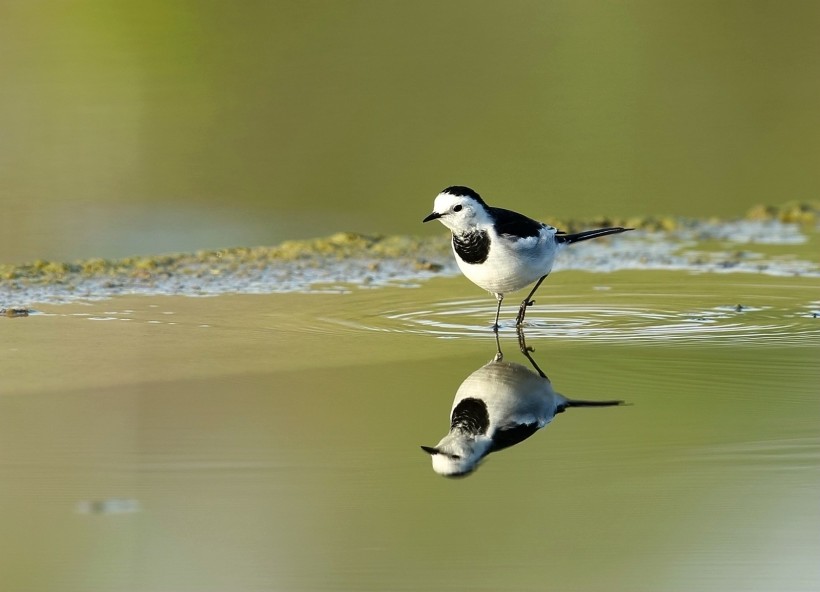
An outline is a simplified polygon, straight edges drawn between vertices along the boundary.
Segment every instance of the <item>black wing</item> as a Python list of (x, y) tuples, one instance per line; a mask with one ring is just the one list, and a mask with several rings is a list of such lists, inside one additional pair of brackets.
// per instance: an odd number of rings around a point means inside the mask
[(520, 424), (513, 426), (498, 429), (493, 436), (493, 443), (490, 452), (498, 451), (517, 444), (527, 439), (540, 429), (537, 422), (528, 424)]
[(500, 208), (491, 207), (489, 209), (493, 217), (498, 233), (502, 235), (506, 235), (524, 238), (538, 236), (543, 224), (516, 212)]

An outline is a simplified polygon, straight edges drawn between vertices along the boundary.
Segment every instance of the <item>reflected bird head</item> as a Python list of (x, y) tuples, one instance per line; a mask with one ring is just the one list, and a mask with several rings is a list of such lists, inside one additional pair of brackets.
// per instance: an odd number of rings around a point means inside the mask
[(421, 446), (422, 450), (431, 455), (433, 468), (435, 472), (443, 476), (452, 477), (461, 477), (469, 475), (476, 469), (480, 461), (486, 454), (486, 450), (489, 446), (489, 442), (483, 445), (474, 439), (463, 436), (459, 437), (450, 432), (436, 447), (426, 446)]
[(490, 452), (493, 439), (487, 435), (490, 424), (489, 410), (485, 401), (475, 397), (464, 396), (457, 399), (452, 410), (450, 430), (435, 447), (422, 446), (422, 450), (431, 455), (434, 471), (441, 475), (453, 477), (467, 475), (476, 469), (480, 460)]

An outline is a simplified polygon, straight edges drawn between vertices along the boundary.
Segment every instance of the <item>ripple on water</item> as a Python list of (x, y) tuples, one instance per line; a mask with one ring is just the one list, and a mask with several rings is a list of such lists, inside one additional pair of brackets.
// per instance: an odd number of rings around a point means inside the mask
[[(539, 305), (528, 312), (524, 330), (528, 338), (540, 337), (618, 343), (648, 342), (721, 344), (740, 343), (747, 345), (803, 345), (820, 343), (820, 325), (807, 318), (805, 311), (767, 306), (723, 306), (675, 310), (664, 307), (577, 303)], [(440, 338), (494, 338), (490, 323), (496, 308), (487, 304), (486, 299), (440, 301), (423, 309), (410, 308), (387, 311), (378, 316), (360, 320), (324, 319), (334, 324), (353, 330), (427, 334)], [(515, 332), (514, 319), (518, 307), (503, 307), (500, 333)]]

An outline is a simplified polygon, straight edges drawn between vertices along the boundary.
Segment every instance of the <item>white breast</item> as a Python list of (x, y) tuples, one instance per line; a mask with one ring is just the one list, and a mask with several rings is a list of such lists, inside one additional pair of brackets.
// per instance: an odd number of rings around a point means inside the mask
[(531, 284), (551, 271), (558, 246), (554, 239), (555, 229), (543, 228), (537, 237), (516, 240), (505, 236), (501, 236), (490, 230), (491, 245), (488, 257), (482, 264), (466, 264), (456, 253), (456, 261), (463, 274), (478, 286), (494, 294), (504, 294), (519, 290)]

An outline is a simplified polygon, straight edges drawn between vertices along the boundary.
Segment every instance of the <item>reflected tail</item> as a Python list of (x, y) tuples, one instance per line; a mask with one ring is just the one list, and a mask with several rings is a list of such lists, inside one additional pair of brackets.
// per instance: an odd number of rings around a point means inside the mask
[(599, 401), (577, 400), (570, 399), (563, 405), (563, 409), (574, 407), (604, 407), (626, 405), (625, 401), (621, 400), (607, 400)]

